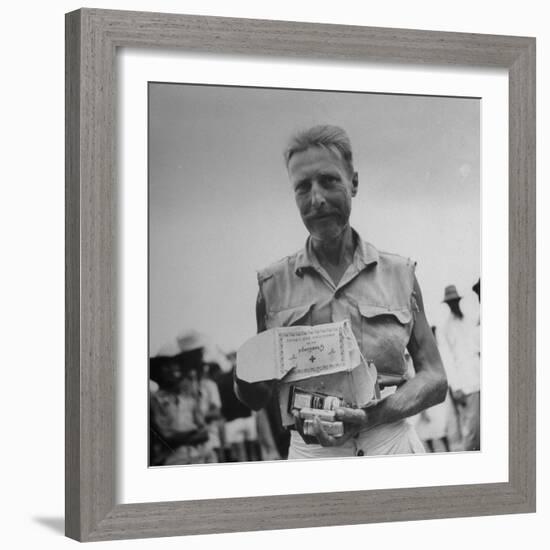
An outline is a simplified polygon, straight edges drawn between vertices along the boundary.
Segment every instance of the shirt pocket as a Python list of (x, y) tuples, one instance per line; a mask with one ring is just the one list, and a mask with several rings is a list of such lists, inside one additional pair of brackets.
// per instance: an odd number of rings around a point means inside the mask
[(405, 357), (405, 352), (410, 336), (413, 317), (412, 311), (407, 306), (401, 307), (385, 306), (368, 303), (358, 303), (361, 320), (361, 346), (362, 352), (366, 359), (374, 362), (379, 374), (383, 375), (403, 377), (407, 374), (408, 366)]
[[(412, 318), (412, 313), (410, 309), (406, 307), (395, 307), (383, 306), (366, 303), (359, 303), (358, 306), (362, 317), (372, 321), (375, 317), (384, 316), (394, 317), (400, 324), (405, 325), (411, 322)], [(384, 319), (378, 319), (378, 321), (382, 321)]]
[(302, 325), (311, 325), (311, 311), (313, 307), (314, 303), (309, 303), (278, 311), (268, 313), (266, 317), (266, 325), (268, 329), (271, 328), (291, 326)]

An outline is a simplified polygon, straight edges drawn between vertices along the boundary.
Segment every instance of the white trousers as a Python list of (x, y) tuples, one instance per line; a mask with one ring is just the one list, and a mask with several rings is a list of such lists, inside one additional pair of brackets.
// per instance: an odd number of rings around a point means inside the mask
[(407, 420), (401, 420), (394, 423), (383, 425), (363, 431), (340, 446), (332, 447), (324, 447), (314, 444), (306, 444), (297, 431), (292, 429), (288, 460), (299, 459), (338, 458), (356, 456), (409, 454), (426, 453), (425, 449), (414, 428)]

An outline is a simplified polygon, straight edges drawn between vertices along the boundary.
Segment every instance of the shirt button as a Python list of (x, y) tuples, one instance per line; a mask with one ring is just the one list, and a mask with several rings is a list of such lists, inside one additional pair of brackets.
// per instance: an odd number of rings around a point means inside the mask
[(359, 449), (357, 452), (357, 456), (364, 456), (365, 453), (364, 452), (362, 449)]

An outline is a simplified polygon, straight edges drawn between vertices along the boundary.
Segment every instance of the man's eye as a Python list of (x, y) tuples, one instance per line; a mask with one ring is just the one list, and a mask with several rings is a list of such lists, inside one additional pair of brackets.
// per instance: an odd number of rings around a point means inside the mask
[(309, 184), (304, 182), (299, 184), (295, 187), (295, 192), (299, 194), (307, 193), (309, 190), (310, 186)]
[(339, 180), (338, 179), (336, 176), (332, 175), (326, 175), (321, 178), (321, 182), (326, 185), (327, 184), (331, 184)]

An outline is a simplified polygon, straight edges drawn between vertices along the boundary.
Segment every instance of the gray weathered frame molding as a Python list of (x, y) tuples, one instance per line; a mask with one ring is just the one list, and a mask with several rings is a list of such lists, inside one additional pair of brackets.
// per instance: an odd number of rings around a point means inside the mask
[[(388, 521), (535, 512), (535, 38), (209, 17), (185, 15), (82, 9), (66, 15), (66, 535), (82, 541), (338, 525)], [(115, 263), (115, 59), (117, 47), (172, 48), (204, 52), (296, 57), (501, 67), (509, 70), (509, 338), (509, 481), (505, 483), (191, 501), (132, 504), (115, 504), (114, 433), (116, 352), (114, 267)]]

